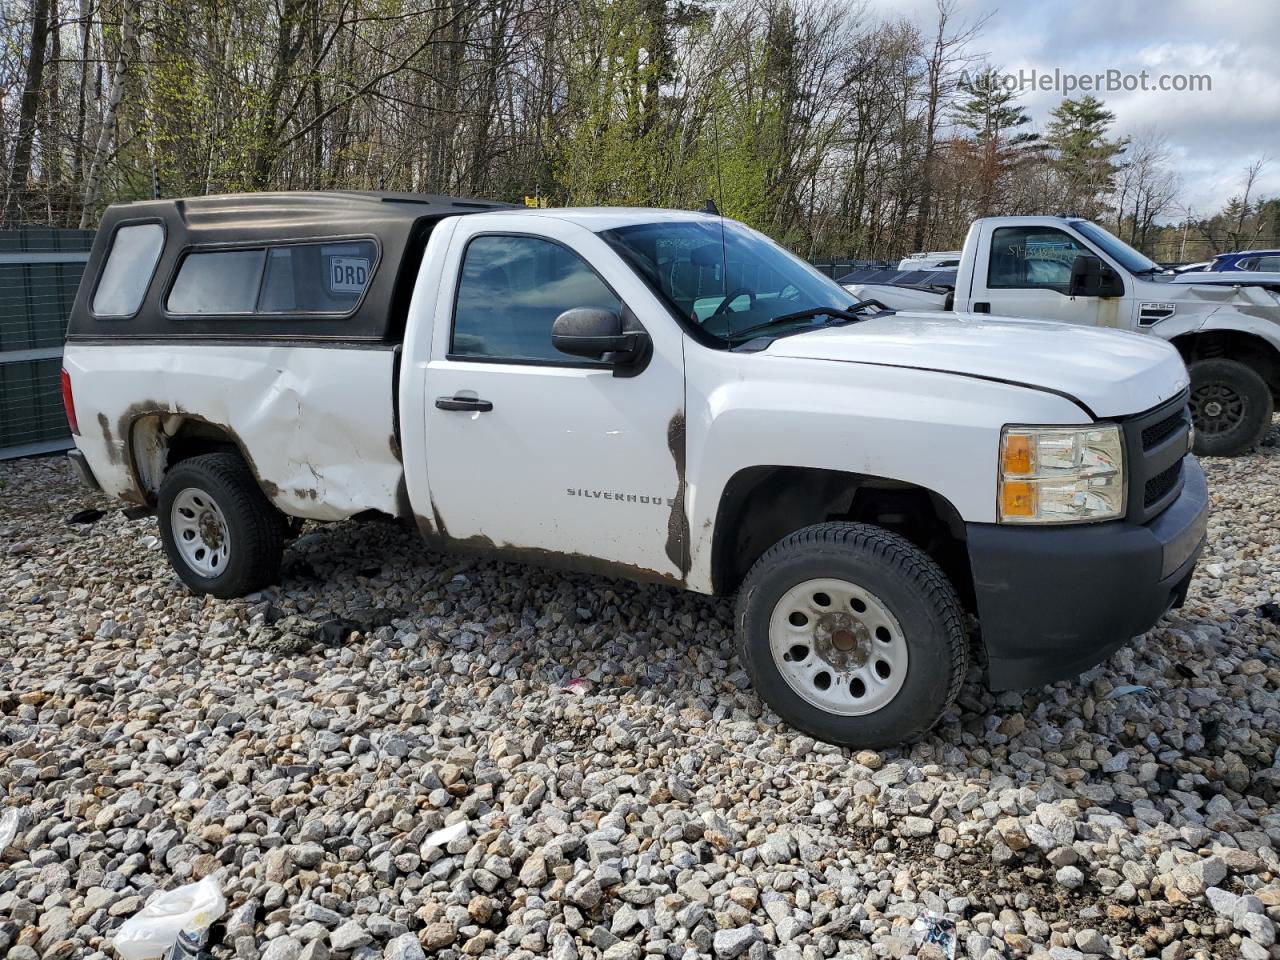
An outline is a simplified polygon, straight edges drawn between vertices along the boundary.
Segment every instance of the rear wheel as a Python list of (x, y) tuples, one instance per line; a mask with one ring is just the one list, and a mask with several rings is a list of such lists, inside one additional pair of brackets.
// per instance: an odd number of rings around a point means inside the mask
[(966, 672), (968, 651), (959, 602), (944, 574), (929, 557), (898, 535), (867, 524), (827, 523), (806, 528), (783, 539), (760, 558), (747, 576), (738, 599), (738, 638), (742, 659), (761, 697), (788, 723), (823, 740), (847, 746), (883, 747), (899, 743), (927, 731), (954, 701)]
[(244, 461), (234, 453), (213, 453), (182, 461), (169, 471), (161, 485), (158, 510), (163, 545), (175, 572), (194, 592), (223, 598), (238, 597), (278, 581), (282, 557), (285, 527), (280, 514), (262, 492)]
[(1271, 426), (1274, 404), (1269, 386), (1257, 371), (1241, 361), (1220, 358), (1195, 361), (1189, 367), (1191, 386), (1190, 406), (1195, 433), (1194, 453), (1205, 456), (1230, 456), (1245, 452), (1259, 442)]

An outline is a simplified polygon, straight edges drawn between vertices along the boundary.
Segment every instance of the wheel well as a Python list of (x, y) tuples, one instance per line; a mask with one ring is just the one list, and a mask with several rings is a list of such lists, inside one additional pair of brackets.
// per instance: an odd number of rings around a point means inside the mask
[(131, 429), (131, 448), (139, 486), (153, 503), (165, 473), (179, 462), (207, 453), (229, 452), (243, 457), (243, 452), (233, 435), (221, 426), (181, 414), (157, 414), (140, 417), (134, 422)]
[(1261, 337), (1254, 334), (1231, 330), (1211, 330), (1177, 337), (1171, 341), (1188, 365), (1195, 361), (1207, 359), (1231, 359), (1245, 363), (1258, 371), (1280, 403), (1280, 350)]
[(865, 522), (898, 533), (932, 557), (946, 573), (965, 605), (972, 610), (973, 589), (963, 522), (953, 505), (941, 495), (922, 487), (889, 479), (832, 470), (760, 465), (740, 471), (731, 478), (721, 496), (713, 536), (712, 575), (715, 592), (723, 595), (735, 591), (753, 564), (770, 546), (796, 530), (818, 523), (839, 520)]

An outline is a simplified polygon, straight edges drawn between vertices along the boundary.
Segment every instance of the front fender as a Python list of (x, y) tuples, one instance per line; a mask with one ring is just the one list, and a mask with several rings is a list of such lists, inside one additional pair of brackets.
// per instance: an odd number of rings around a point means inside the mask
[(1280, 301), (1270, 306), (1263, 304), (1237, 304), (1225, 305), (1211, 313), (1200, 327), (1200, 331), (1232, 331), (1250, 334), (1263, 340), (1280, 353)]
[(722, 496), (734, 474), (751, 467), (776, 465), (839, 471), (895, 480), (925, 488), (948, 500), (966, 522), (995, 522), (996, 476), (1000, 430), (1007, 423), (1089, 423), (1089, 416), (1067, 398), (1026, 387), (937, 372), (839, 362), (698, 350), (687, 353), (687, 507), (691, 530), (689, 588), (712, 593), (713, 534)]

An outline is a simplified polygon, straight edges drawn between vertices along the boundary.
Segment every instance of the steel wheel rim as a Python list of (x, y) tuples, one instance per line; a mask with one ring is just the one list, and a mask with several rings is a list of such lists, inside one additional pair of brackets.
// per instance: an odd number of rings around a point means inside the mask
[(217, 503), (204, 491), (197, 488), (186, 488), (178, 493), (171, 506), (170, 519), (175, 545), (184, 562), (199, 575), (211, 579), (218, 576), (226, 569), (230, 554), (231, 539), (226, 519)]
[(1248, 403), (1247, 398), (1225, 383), (1205, 383), (1193, 390), (1191, 402), (1193, 424), (1197, 433), (1208, 435), (1219, 435), (1231, 431), (1245, 421)]
[(896, 618), (878, 597), (859, 585), (835, 577), (806, 580), (788, 589), (776, 603), (769, 623), (769, 642), (774, 664), (788, 686), (806, 702), (825, 712), (842, 716), (864, 716), (884, 708), (897, 696), (905, 682), (909, 660), (906, 639)]

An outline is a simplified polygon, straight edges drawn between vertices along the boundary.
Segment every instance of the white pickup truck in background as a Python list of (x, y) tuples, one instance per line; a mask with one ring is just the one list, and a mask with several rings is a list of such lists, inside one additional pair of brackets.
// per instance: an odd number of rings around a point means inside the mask
[(1280, 275), (1263, 273), (1167, 273), (1156, 263), (1094, 223), (1075, 217), (1012, 216), (979, 219), (971, 226), (956, 270), (895, 277), (891, 271), (860, 270), (840, 280), (859, 299), (874, 299), (893, 309), (948, 311), (971, 314), (1037, 319), (1149, 333), (1173, 343), (1189, 366), (1196, 453), (1203, 455), (1234, 455), (1251, 449), (1269, 430), (1280, 389)]
[(1203, 472), (1188, 451), (1187, 372), (1176, 351), (1158, 340), (1060, 325), (891, 312), (852, 303), (847, 291), (752, 229), (708, 215), (656, 210), (516, 210), (479, 202), (396, 194), (282, 193), (115, 205), (106, 212), (76, 299), (65, 354), (64, 391), (77, 448), (70, 456), (86, 483), (157, 513), (163, 546), (177, 574), (193, 592), (231, 598), (274, 584), (296, 519), (397, 521), (442, 548), (736, 596), (740, 656), (762, 697), (790, 724), (838, 744), (893, 744), (930, 728), (956, 698), (970, 658), (964, 610), (979, 618), (989, 681), (996, 689), (1044, 684), (1088, 669), (1183, 601), (1205, 538), (1208, 496)]

